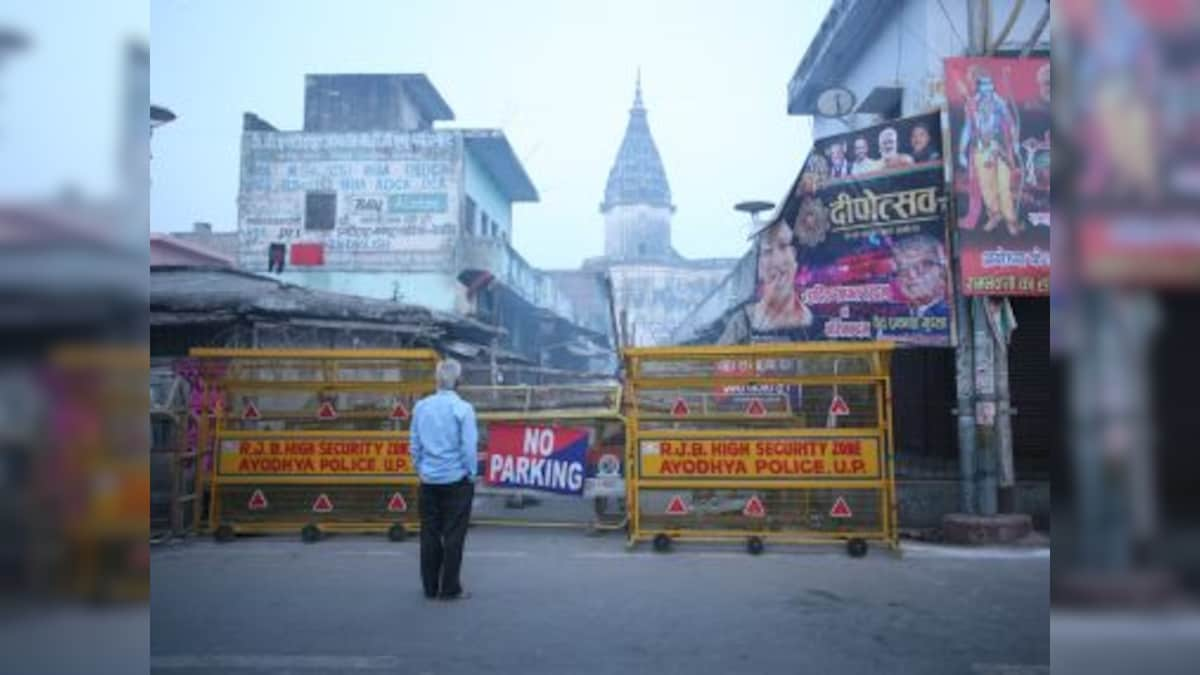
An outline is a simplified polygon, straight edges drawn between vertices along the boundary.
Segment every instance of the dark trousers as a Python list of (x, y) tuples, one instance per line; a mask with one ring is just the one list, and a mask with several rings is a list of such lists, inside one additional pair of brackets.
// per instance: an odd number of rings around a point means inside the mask
[(458, 482), (442, 485), (422, 483), (420, 488), (421, 546), (421, 573), (425, 595), (430, 598), (437, 596), (447, 597), (457, 595), (463, 591), (460, 581), (461, 563), (474, 492), (474, 484), (468, 477)]

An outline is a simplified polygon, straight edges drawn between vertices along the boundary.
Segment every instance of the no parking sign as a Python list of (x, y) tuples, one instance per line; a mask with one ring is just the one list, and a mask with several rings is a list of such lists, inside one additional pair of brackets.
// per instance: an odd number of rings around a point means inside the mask
[(583, 495), (586, 454), (591, 442), (591, 432), (588, 428), (494, 424), (488, 428), (488, 455), (485, 478), (488, 486), (530, 489), (560, 494)]

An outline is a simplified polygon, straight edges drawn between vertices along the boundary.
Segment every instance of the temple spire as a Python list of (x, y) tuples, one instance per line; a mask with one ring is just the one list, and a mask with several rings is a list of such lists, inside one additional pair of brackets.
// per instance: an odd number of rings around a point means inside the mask
[(615, 206), (636, 204), (672, 208), (670, 190), (660, 156), (649, 129), (646, 110), (643, 105), (640, 71), (640, 66), (637, 73), (634, 103), (629, 115), (626, 129), (615, 161), (610, 171), (601, 208), (602, 213)]

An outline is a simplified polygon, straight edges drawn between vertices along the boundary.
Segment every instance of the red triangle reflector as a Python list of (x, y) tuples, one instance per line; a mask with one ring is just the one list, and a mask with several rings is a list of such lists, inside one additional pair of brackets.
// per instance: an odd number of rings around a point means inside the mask
[(758, 398), (751, 399), (746, 407), (745, 413), (750, 416), (761, 417), (767, 415), (767, 409), (763, 402)]
[(743, 515), (750, 517), (754, 517), (758, 518), (765, 517), (766, 513), (765, 507), (757, 495), (749, 497), (743, 510)]
[(261, 415), (254, 403), (250, 401), (245, 401), (241, 419), (248, 420), (256, 420), (261, 418)]
[(268, 501), (261, 489), (256, 489), (249, 498), (247, 506), (249, 510), (253, 511), (266, 509), (269, 506)]
[(314, 501), (312, 507), (312, 511), (320, 513), (327, 513), (334, 510), (333, 504), (329, 497), (324, 493), (321, 493)]
[(399, 419), (404, 420), (409, 419), (409, 412), (408, 410), (402, 401), (397, 401), (390, 415), (390, 419)]
[(839, 395), (835, 395), (830, 405), (829, 412), (830, 415), (841, 416), (850, 415), (850, 408), (844, 399)]
[(408, 507), (401, 493), (397, 491), (391, 497), (387, 505), (387, 510), (390, 512), (406, 512)]
[(688, 513), (688, 509), (682, 498), (678, 495), (673, 496), (666, 509), (665, 513), (669, 515), (684, 515)]
[(839, 496), (830, 510), (830, 516), (836, 518), (851, 518), (854, 514), (843, 497)]
[(675, 402), (670, 413), (674, 416), (689, 416), (690, 411), (686, 401), (680, 396)]
[(317, 414), (317, 418), (327, 420), (337, 418), (337, 413), (331, 401), (324, 401), (319, 408)]

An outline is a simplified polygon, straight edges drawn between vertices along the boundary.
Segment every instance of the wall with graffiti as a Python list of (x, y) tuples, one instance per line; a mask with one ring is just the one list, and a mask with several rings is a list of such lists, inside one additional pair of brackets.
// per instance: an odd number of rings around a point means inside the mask
[(239, 264), (254, 272), (277, 272), (290, 268), (336, 271), (394, 270), (433, 271), (448, 269), (452, 262), (462, 200), (462, 136), (451, 132), (423, 132), (324, 133), (248, 131), (243, 135), (239, 217)]

